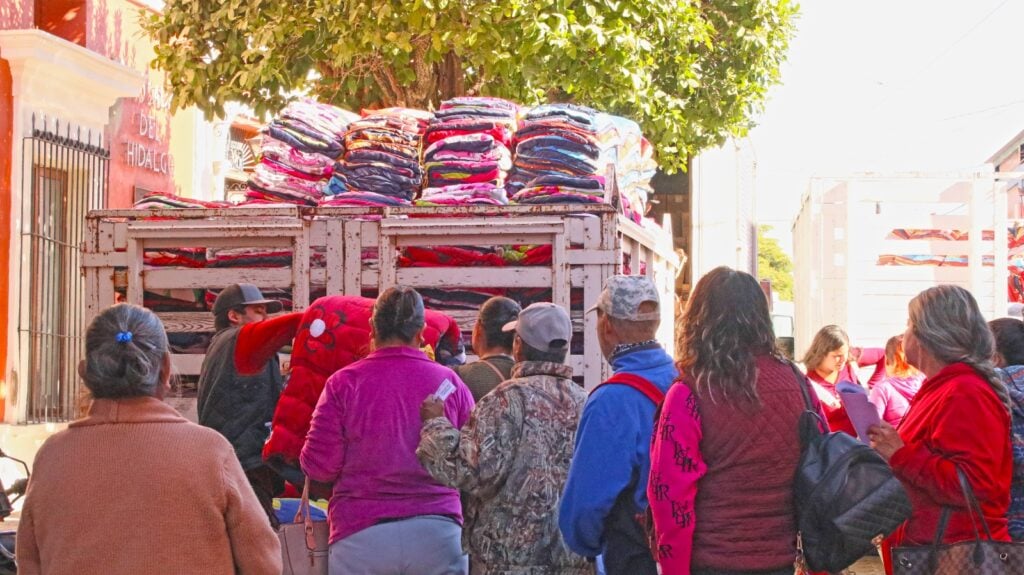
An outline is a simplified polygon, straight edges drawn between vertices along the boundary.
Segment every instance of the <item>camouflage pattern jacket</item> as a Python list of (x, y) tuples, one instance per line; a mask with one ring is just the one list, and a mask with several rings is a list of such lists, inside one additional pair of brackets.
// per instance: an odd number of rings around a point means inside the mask
[(593, 568), (585, 559), (569, 551), (562, 540), (557, 521), (560, 500), (573, 454), (574, 436), (587, 395), (571, 378), (572, 368), (564, 364), (543, 362), (521, 362), (514, 366), (511, 379), (502, 383), (477, 404), (461, 433), (443, 416), (424, 422), (417, 454), (420, 461), (435, 479), (449, 486), (463, 490), (465, 497), (463, 547), (470, 554), (473, 575), (580, 575), (593, 573)]

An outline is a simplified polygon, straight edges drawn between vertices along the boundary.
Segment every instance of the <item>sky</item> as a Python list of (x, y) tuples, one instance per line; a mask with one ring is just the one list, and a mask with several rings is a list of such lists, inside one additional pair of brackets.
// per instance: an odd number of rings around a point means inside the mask
[(779, 86), (774, 87), (750, 137), (756, 156), (757, 215), (760, 223), (772, 225), (784, 249), (791, 251), (790, 229), (811, 176), (834, 177), (866, 172), (939, 172), (962, 171), (978, 167), (1024, 129), (1024, 43), (1018, 39), (1024, 29), (1024, 2), (1017, 0), (804, 0)]

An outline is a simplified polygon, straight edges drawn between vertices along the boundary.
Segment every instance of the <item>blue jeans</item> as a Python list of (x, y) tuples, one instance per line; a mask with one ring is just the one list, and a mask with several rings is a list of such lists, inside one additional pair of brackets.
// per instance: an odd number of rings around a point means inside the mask
[(329, 575), (468, 575), (468, 557), (463, 554), (461, 546), (461, 526), (448, 516), (426, 515), (378, 524), (353, 534), (330, 545), (329, 552)]

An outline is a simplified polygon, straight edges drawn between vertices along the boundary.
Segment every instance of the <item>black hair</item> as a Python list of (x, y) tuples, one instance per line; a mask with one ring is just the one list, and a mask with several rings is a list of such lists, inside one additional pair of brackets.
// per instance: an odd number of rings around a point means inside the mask
[(163, 325), (157, 316), (145, 308), (128, 304), (117, 304), (103, 311), (88, 326), (85, 336), (85, 366), (81, 374), (86, 386), (94, 398), (115, 398), (145, 396), (154, 396), (159, 385), (165, 357), (168, 352), (168, 341)]
[(371, 321), (374, 333), (375, 341), (380, 342), (396, 339), (405, 343), (412, 343), (416, 336), (421, 332), (425, 325), (425, 314), (423, 300), (419, 293), (410, 287), (397, 286), (388, 289), (379, 295), (374, 305)]
[(1002, 357), (1007, 366), (1024, 365), (1024, 321), (1013, 318), (1001, 318), (989, 322), (989, 326), (995, 338), (996, 350)]
[(500, 347), (506, 350), (511, 351), (515, 335), (514, 331), (505, 332), (501, 329), (508, 323), (516, 320), (521, 310), (521, 306), (512, 299), (500, 296), (495, 296), (486, 301), (480, 309), (477, 320), (481, 327), (483, 339), (487, 347)]
[(520, 351), (523, 361), (551, 362), (552, 363), (565, 363), (569, 350), (568, 346), (561, 350), (553, 351), (542, 351), (535, 348), (526, 343), (521, 337), (520, 339)]
[(215, 315), (214, 327), (216, 332), (219, 332), (232, 326), (229, 315), (229, 311), (234, 311), (240, 315), (244, 315), (246, 311), (246, 305), (244, 304), (243, 304), (226, 309), (221, 313)]

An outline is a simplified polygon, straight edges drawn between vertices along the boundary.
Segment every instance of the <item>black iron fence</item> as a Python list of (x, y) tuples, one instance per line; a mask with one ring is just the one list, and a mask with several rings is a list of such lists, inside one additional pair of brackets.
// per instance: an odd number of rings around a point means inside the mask
[(21, 190), (21, 306), (18, 320), (21, 392), (27, 392), (26, 423), (66, 421), (77, 416), (79, 396), (78, 362), (82, 359), (85, 309), (83, 278), (80, 269), (85, 217), (88, 210), (106, 208), (110, 152), (103, 144), (102, 134), (50, 118), (32, 116), (31, 134), (22, 140), (23, 164)]

